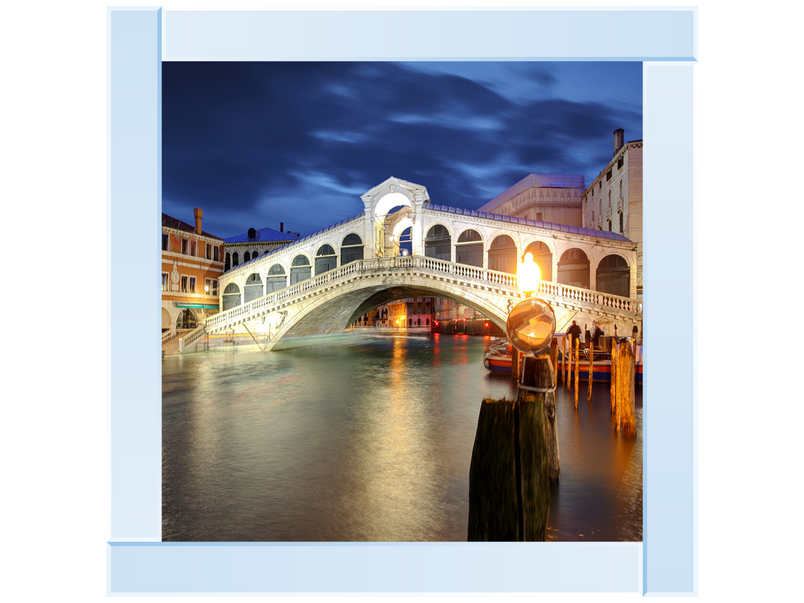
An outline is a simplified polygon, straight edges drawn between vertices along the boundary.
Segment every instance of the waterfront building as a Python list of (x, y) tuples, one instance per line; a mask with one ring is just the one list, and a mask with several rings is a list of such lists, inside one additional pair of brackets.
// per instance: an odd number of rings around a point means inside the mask
[[(643, 275), (643, 185), (642, 181), (643, 161), (643, 140), (637, 140), (624, 143), (624, 129), (619, 129), (614, 132), (614, 150), (612, 159), (602, 170), (582, 195), (584, 228), (603, 230), (621, 234), (636, 244), (637, 261), (636, 294), (638, 299), (642, 299)], [(605, 267), (608, 273), (604, 278), (610, 291), (615, 293), (624, 288), (627, 280), (626, 274), (628, 270), (627, 263), (612, 256), (608, 260), (611, 265)], [(618, 281), (623, 282), (622, 286), (617, 286)]]
[(392, 301), (387, 304), (388, 312), (388, 318), (387, 322), (389, 327), (403, 330), (408, 329), (431, 328), (434, 317), (434, 309), (435, 299), (427, 297), (418, 297)]
[(485, 212), (529, 219), (538, 221), (575, 226), (582, 226), (582, 203), (581, 196), (585, 188), (583, 175), (561, 175), (532, 173), (501, 193), (478, 209)]
[(195, 226), (162, 213), (162, 333), (168, 339), (181, 330), (197, 328), (208, 316), (219, 312), (219, 278), (224, 270), (223, 256), (224, 248), (222, 239), (202, 230), (203, 209), (194, 209)]
[(284, 223), (280, 223), (280, 231), (265, 227), (259, 230), (250, 227), (247, 232), (225, 239), (225, 271), (235, 267), (295, 241), (299, 239), (299, 233), (284, 232)]

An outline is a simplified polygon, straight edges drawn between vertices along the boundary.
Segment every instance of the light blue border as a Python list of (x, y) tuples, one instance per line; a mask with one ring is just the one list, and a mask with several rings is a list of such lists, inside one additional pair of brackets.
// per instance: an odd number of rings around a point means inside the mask
[[(107, 546), (107, 594), (380, 592), (621, 592), (680, 595), (697, 593), (695, 378), (692, 357), (695, 348), (692, 133), (692, 68), (697, 52), (697, 10), (568, 10), (370, 13), (366, 12), (322, 13), (186, 12), (112, 8), (107, 11), (109, 265), (112, 510), (111, 538)], [(161, 195), (161, 58), (173, 60), (427, 60), (654, 60), (645, 66), (644, 100), (645, 337), (651, 351), (645, 386), (645, 543), (361, 544), (235, 544), (161, 543), (161, 368), (157, 343), (160, 304), (158, 290)], [(397, 46), (389, 31), (405, 32)], [(679, 369), (677, 361), (688, 353), (690, 361)], [(676, 344), (665, 345), (668, 332)]]

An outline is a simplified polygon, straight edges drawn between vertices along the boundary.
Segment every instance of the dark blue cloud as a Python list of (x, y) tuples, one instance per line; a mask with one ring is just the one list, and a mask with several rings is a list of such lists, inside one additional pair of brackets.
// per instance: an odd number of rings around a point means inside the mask
[(172, 62), (163, 64), (163, 212), (189, 221), (194, 206), (204, 208), (205, 229), (224, 238), (266, 225), (277, 229), (279, 222), (305, 235), (361, 211), (360, 194), (393, 175), (426, 186), (434, 203), (471, 208), (480, 206), (531, 172), (582, 174), (590, 181), (610, 159), (614, 129), (624, 127), (627, 141), (641, 138), (641, 65), (623, 63), (227, 63)]

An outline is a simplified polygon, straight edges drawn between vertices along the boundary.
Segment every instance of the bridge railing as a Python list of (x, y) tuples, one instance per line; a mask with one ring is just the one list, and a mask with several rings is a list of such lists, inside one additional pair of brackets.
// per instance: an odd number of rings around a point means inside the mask
[[(208, 330), (235, 322), (241, 318), (247, 318), (258, 311), (276, 306), (289, 299), (296, 298), (357, 274), (367, 274), (389, 270), (418, 268), (447, 276), (453, 276), (489, 285), (500, 286), (516, 290), (512, 294), (517, 292), (517, 279), (515, 275), (423, 256), (397, 256), (399, 257), (363, 259), (358, 260), (227, 310), (206, 319), (205, 325)], [(586, 303), (634, 313), (642, 313), (642, 302), (628, 298), (550, 282), (541, 282), (539, 288), (539, 292), (555, 298)]]

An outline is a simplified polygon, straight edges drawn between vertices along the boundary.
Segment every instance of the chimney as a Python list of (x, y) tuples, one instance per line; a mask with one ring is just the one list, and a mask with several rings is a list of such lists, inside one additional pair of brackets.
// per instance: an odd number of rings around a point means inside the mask
[(284, 223), (280, 223), (280, 232), (284, 232), (283, 227)]
[(195, 225), (195, 231), (198, 235), (202, 233), (202, 222), (203, 210), (198, 208), (194, 209)]
[(620, 128), (614, 131), (614, 155), (616, 155), (619, 150), (624, 146), (624, 129)]

